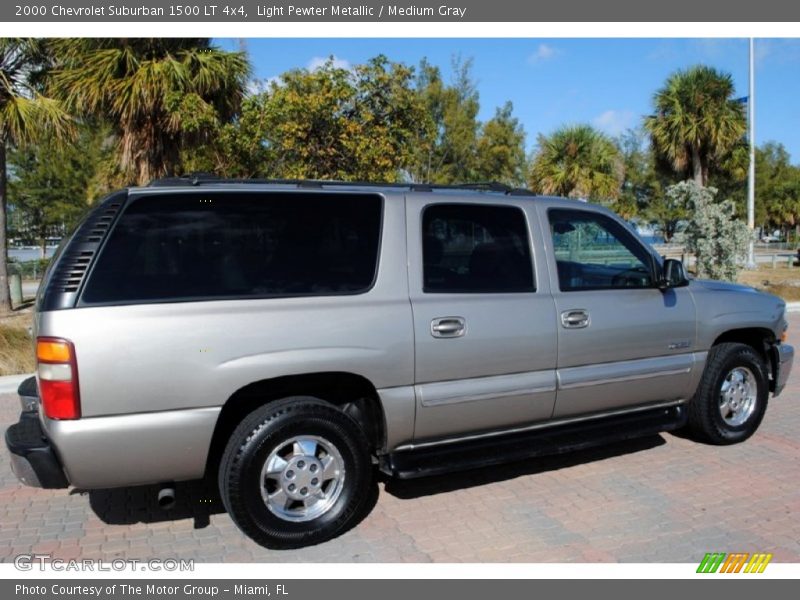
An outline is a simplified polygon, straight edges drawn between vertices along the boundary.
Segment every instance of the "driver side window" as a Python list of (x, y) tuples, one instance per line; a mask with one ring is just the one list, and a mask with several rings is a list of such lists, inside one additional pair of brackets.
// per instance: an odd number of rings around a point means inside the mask
[(594, 290), (628, 288), (653, 288), (652, 259), (648, 252), (629, 231), (612, 219), (602, 214), (579, 210), (552, 209), (548, 212), (560, 287), (560, 291)]

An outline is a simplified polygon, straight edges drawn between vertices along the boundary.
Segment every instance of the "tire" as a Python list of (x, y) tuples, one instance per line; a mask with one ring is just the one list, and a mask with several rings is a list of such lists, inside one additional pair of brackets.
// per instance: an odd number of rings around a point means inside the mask
[(332, 405), (311, 397), (290, 397), (261, 406), (244, 418), (230, 437), (220, 463), (218, 482), (223, 504), (238, 527), (258, 544), (271, 549), (290, 549), (316, 544), (337, 536), (356, 524), (362, 517), (373, 480), (373, 471), (366, 437), (356, 421)]
[(764, 360), (751, 346), (738, 343), (723, 343), (711, 348), (697, 392), (689, 405), (688, 424), (691, 431), (701, 440), (718, 445), (736, 444), (747, 439), (758, 429), (766, 410), (769, 392), (767, 370)]

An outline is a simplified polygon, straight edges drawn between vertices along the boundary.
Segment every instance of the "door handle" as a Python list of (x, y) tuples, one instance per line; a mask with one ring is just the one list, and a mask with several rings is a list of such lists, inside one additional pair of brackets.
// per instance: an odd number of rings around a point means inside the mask
[(561, 312), (561, 323), (564, 328), (573, 328), (575, 329), (588, 327), (590, 323), (590, 317), (588, 312), (583, 309), (573, 309)]
[(461, 317), (440, 317), (432, 320), (430, 329), (432, 337), (445, 338), (462, 337), (466, 332), (466, 326), (465, 319)]

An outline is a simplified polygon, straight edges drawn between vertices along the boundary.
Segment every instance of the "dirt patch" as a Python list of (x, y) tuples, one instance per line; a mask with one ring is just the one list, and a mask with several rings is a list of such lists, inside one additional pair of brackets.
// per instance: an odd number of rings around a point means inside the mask
[(33, 349), (29, 329), (31, 325), (31, 312), (5, 317), (0, 317), (0, 376), (29, 373), (35, 369), (35, 363)]
[(760, 265), (756, 270), (743, 270), (738, 277), (739, 282), (776, 295), (787, 301), (800, 301), (800, 266), (790, 267), (784, 262), (774, 270), (770, 265)]

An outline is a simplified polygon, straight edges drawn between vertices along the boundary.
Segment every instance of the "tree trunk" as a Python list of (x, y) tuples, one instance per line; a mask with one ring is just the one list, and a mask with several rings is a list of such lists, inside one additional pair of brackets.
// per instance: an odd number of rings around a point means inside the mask
[(698, 187), (705, 187), (705, 181), (702, 162), (700, 154), (699, 148), (693, 146), (692, 151), (692, 158), (693, 180)]
[(7, 225), (7, 198), (6, 147), (4, 139), (0, 139), (0, 314), (9, 313), (12, 309), (10, 294), (8, 274)]

